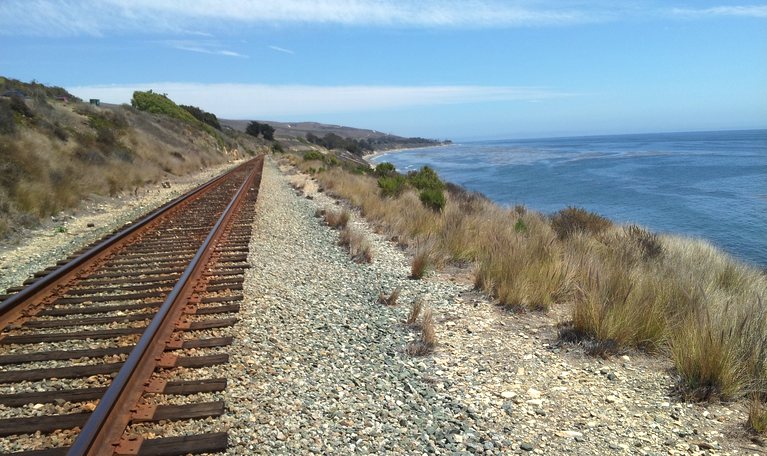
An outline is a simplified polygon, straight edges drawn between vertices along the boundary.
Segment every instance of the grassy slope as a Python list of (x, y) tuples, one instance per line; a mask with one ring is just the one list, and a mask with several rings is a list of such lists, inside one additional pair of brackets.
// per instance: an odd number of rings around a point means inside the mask
[(167, 175), (179, 175), (256, 151), (266, 147), (264, 142), (235, 132), (213, 134), (207, 125), (203, 126), (192, 118), (188, 121), (140, 111), (129, 106), (95, 106), (73, 100), (66, 102), (56, 99), (64, 90), (35, 84), (26, 84), (0, 78), (0, 93), (11, 87), (22, 89), (28, 97), (24, 99), (0, 98), (0, 239), (25, 226), (34, 225), (39, 219), (76, 205), (89, 194), (112, 195), (160, 180)]
[[(328, 193), (344, 198), (360, 209), (364, 216), (379, 225), (387, 235), (414, 249), (413, 276), (426, 266), (437, 267), (448, 262), (472, 263), (476, 286), (496, 297), (500, 304), (516, 309), (546, 310), (553, 305), (567, 305), (571, 310), (569, 323), (561, 330), (562, 339), (582, 343), (591, 354), (602, 355), (633, 349), (671, 356), (680, 378), (680, 390), (691, 399), (752, 397), (756, 405), (767, 402), (767, 278), (763, 272), (741, 263), (702, 240), (656, 235), (636, 226), (618, 226), (599, 216), (573, 207), (549, 217), (521, 207), (503, 209), (479, 195), (453, 188), (448, 192), (445, 208), (438, 213), (423, 206), (415, 190), (407, 187), (396, 197), (381, 197), (380, 180), (368, 174), (350, 171), (314, 160), (292, 159), (299, 167), (314, 174)], [(753, 406), (751, 421), (767, 422), (765, 405)]]

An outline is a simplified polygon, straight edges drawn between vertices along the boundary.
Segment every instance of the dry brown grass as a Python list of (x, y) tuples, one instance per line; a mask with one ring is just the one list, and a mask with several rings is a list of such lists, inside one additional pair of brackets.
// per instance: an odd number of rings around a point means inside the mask
[(339, 237), (339, 244), (347, 249), (352, 260), (358, 263), (371, 263), (373, 258), (372, 249), (370, 242), (362, 232), (349, 226), (345, 226), (341, 231)]
[(411, 309), (405, 322), (408, 325), (414, 325), (418, 319), (421, 313), (424, 304), (422, 298), (418, 298), (411, 304)]
[(122, 192), (164, 179), (170, 174), (179, 175), (195, 171), (210, 164), (220, 163), (234, 157), (223, 150), (213, 137), (174, 120), (137, 112), (129, 108), (117, 107), (97, 107), (84, 104), (64, 105), (29, 99), (28, 104), (35, 113), (35, 122), (21, 122), (12, 134), (0, 134), (0, 199), (5, 200), (0, 206), (0, 238), (11, 229), (33, 224), (41, 219), (75, 206), (85, 197), (91, 194), (114, 196)]
[(753, 432), (757, 434), (767, 434), (767, 406), (759, 394), (753, 394), (749, 404), (748, 416), (746, 426)]
[[(674, 361), (681, 378), (680, 385), (689, 397), (740, 397), (752, 390), (767, 390), (767, 310), (762, 302), (767, 294), (767, 278), (763, 273), (740, 263), (705, 242), (670, 236), (658, 236), (638, 226), (617, 226), (605, 218), (578, 208), (568, 208), (549, 218), (524, 208), (504, 209), (466, 193), (449, 191), (445, 209), (439, 214), (422, 207), (415, 192), (405, 191), (397, 198), (380, 198), (375, 178), (332, 169), (317, 176), (329, 193), (349, 201), (388, 236), (401, 244), (415, 248), (414, 272), (423, 271), (431, 258), (446, 258), (450, 261), (473, 263), (476, 286), (498, 298), (500, 303), (516, 309), (546, 309), (558, 303), (572, 303), (571, 321), (566, 334), (587, 344), (593, 353), (605, 355), (629, 349), (668, 354)], [(418, 249), (424, 238), (434, 241), (428, 253)]]
[(436, 346), (436, 333), (434, 325), (433, 316), (431, 309), (427, 308), (423, 312), (423, 316), (420, 325), (421, 330), (418, 338), (407, 345), (405, 351), (412, 356), (425, 356), (433, 353)]
[(432, 239), (429, 238), (425, 239), (421, 239), (416, 243), (414, 256), (411, 265), (411, 269), (410, 278), (415, 279), (419, 279), (423, 278), (427, 271), (435, 266), (437, 259), (438, 251), (435, 243)]
[(383, 305), (392, 307), (397, 305), (398, 297), (399, 299), (400, 289), (396, 287), (391, 293), (388, 297), (383, 291), (379, 293), (378, 303)]
[(350, 213), (347, 209), (335, 210), (332, 209), (324, 211), (324, 218), (327, 225), (333, 228), (338, 229), (342, 229), (346, 227), (351, 217)]

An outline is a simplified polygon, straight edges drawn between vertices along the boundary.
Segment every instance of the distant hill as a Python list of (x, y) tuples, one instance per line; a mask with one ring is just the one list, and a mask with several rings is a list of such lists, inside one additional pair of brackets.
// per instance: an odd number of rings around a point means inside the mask
[(137, 106), (86, 103), (59, 87), (50, 87), (33, 81), (28, 83), (0, 76), (0, 240), (22, 227), (35, 225), (39, 220), (75, 206), (90, 195), (113, 195), (164, 179), (169, 175), (179, 175), (271, 148), (271, 142), (235, 131), (222, 131), (216, 128), (215, 116), (192, 106), (179, 106), (162, 94), (145, 93)]
[[(375, 150), (386, 150), (398, 148), (410, 148), (430, 146), (445, 144), (451, 142), (416, 137), (408, 138), (373, 130), (313, 122), (293, 122), (289, 123), (260, 120), (257, 122), (266, 123), (275, 128), (275, 136), (279, 138), (300, 138), (304, 139), (310, 134), (321, 138), (329, 134), (333, 134), (345, 138), (366, 142)], [(233, 120), (219, 119), (222, 125), (241, 131), (245, 130), (251, 120)]]

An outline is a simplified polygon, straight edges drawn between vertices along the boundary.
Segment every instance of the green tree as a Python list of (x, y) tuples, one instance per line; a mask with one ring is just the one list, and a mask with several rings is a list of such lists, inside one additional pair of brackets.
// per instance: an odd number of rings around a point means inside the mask
[(275, 129), (268, 124), (263, 124), (252, 120), (246, 129), (246, 133), (256, 137), (263, 135), (264, 139), (272, 141), (274, 140), (274, 135)]

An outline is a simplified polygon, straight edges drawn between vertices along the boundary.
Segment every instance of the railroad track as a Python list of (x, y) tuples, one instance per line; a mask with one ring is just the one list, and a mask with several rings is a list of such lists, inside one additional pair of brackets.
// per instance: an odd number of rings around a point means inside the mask
[(162, 424), (171, 421), (212, 419), (226, 410), (221, 395), (227, 380), (210, 375), (214, 366), (228, 363), (226, 348), (232, 341), (226, 330), (237, 321), (253, 217), (263, 163), (263, 155), (189, 193), (32, 278), (12, 294), (0, 298), (0, 453), (29, 456), (139, 454), (166, 455), (221, 452), (227, 448), (227, 432), (207, 432), (212, 426), (201, 426), (203, 432), (193, 431), (171, 436), (162, 435)]

